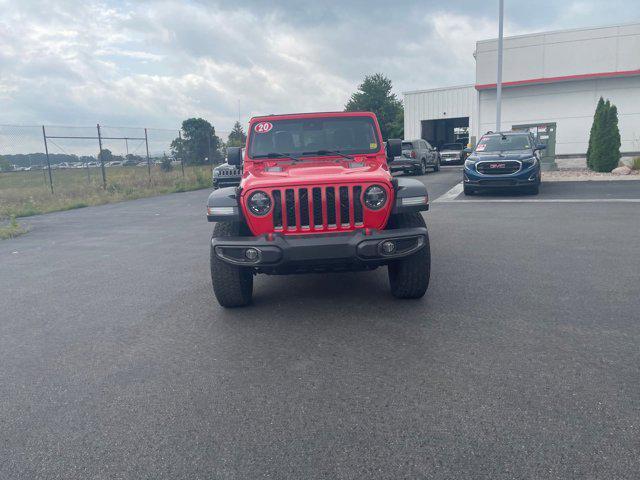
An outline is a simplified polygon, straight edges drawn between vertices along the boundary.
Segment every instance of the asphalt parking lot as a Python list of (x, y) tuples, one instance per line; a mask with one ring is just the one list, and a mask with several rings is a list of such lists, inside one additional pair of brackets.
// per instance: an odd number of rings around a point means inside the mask
[(397, 301), (389, 295), (385, 272), (257, 278), (254, 305), (240, 310), (222, 310), (212, 296), (208, 268), (208, 239), (212, 228), (204, 219), (205, 190), (28, 218), (30, 234), (0, 243), (0, 403), (0, 479), (207, 478), (253, 479), (258, 478), (536, 478), (637, 478), (640, 467), (640, 327), (639, 182), (543, 185), (539, 197), (485, 195), (469, 198), (453, 194), (460, 177), (459, 166), (424, 176), (433, 204), (426, 216), (432, 243), (432, 277), (427, 297), (418, 301)]

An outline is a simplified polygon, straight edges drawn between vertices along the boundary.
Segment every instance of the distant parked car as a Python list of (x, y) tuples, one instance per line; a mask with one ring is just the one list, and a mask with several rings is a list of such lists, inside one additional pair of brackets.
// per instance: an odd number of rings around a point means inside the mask
[(495, 188), (513, 188), (526, 191), (531, 194), (538, 194), (541, 181), (541, 171), (539, 155), (539, 151), (547, 147), (543, 144), (537, 144), (533, 136), (527, 132), (511, 132), (486, 133), (479, 141), (474, 150), (464, 149), (470, 154), (464, 164), (463, 175), (464, 195), (472, 195), (479, 191)]
[(126, 159), (120, 164), (123, 166), (135, 166), (139, 163), (135, 160), (133, 159)]
[(391, 171), (402, 171), (407, 174), (414, 174), (425, 175), (427, 168), (432, 168), (434, 172), (439, 171), (440, 165), (440, 156), (437, 150), (426, 141), (421, 139), (402, 141), (402, 154), (394, 158), (390, 165)]
[(242, 166), (235, 166), (224, 163), (213, 168), (212, 175), (212, 184), (214, 189), (232, 186), (238, 186), (240, 183), (243, 171)]
[(464, 152), (464, 145), (461, 143), (448, 143), (450, 144), (445, 144), (440, 148), (441, 164), (463, 164), (466, 156)]

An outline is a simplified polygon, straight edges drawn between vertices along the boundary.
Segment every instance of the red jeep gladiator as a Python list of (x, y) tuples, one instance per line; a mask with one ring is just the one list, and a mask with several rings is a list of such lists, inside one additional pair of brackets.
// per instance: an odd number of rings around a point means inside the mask
[(388, 163), (401, 154), (401, 140), (391, 139), (383, 144), (376, 116), (369, 112), (336, 112), (262, 116), (251, 119), (245, 148), (227, 148), (227, 160), (230, 165), (244, 166), (240, 186), (217, 189), (207, 199), (207, 220), (216, 223), (212, 234), (210, 262), (213, 291), (222, 307), (244, 306), (251, 302), (254, 274), (281, 274), (367, 270), (387, 265), (391, 292), (397, 298), (420, 298), (426, 293), (430, 275), (430, 249), (428, 233), (421, 211), (428, 210), (428, 196), (425, 186), (419, 180), (392, 177)]

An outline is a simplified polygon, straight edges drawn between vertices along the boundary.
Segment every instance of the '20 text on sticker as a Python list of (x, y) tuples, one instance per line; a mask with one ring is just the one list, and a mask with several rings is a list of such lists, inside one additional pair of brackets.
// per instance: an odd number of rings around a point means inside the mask
[(270, 131), (273, 127), (272, 123), (268, 122), (260, 122), (255, 125), (254, 130), (257, 133), (266, 133)]

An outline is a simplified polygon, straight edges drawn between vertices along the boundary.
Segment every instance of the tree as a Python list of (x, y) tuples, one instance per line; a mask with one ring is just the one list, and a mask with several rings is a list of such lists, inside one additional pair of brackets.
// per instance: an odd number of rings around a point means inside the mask
[(161, 159), (160, 166), (161, 170), (165, 172), (169, 172), (169, 171), (173, 170), (173, 166), (171, 162), (171, 159), (165, 154), (163, 154), (162, 161)]
[(2, 157), (0, 157), (0, 171), (5, 172), (14, 170), (13, 169), (13, 165), (7, 160)]
[(102, 149), (98, 156), (98, 160), (103, 162), (106, 163), (112, 161), (113, 161), (113, 156), (112, 152), (108, 149)]
[(620, 151), (621, 141), (618, 124), (618, 117), (616, 105), (610, 104), (606, 114), (605, 132), (602, 155), (601, 155), (599, 163), (594, 165), (600, 172), (609, 172), (618, 166), (620, 159)]
[(220, 150), (221, 144), (220, 138), (216, 136), (214, 127), (207, 121), (201, 118), (190, 118), (182, 122), (182, 138), (178, 137), (171, 144), (171, 152), (174, 157), (180, 159), (189, 164), (216, 163), (220, 161), (222, 157)]
[(591, 169), (600, 172), (609, 172), (618, 166), (620, 155), (620, 148), (621, 144), (618, 123), (617, 107), (608, 100), (605, 102), (603, 98), (600, 98), (594, 116), (594, 120), (591, 129), (587, 154), (587, 166)]
[(591, 129), (588, 143), (588, 147), (586, 155), (587, 165), (589, 169), (593, 169), (593, 158), (594, 154), (598, 147), (595, 143), (599, 128), (602, 120), (601, 119), (603, 112), (605, 108), (605, 102), (603, 98), (604, 97), (600, 97), (596, 109)]
[(378, 73), (369, 76), (366, 76), (362, 84), (358, 86), (358, 91), (352, 94), (348, 102), (345, 107), (345, 111), (370, 111), (376, 114), (382, 132), (383, 140), (390, 138), (403, 138), (403, 133), (404, 112), (402, 103), (392, 91), (392, 81), (382, 74)]
[(239, 121), (236, 121), (231, 132), (230, 132), (226, 146), (229, 147), (244, 147), (246, 143), (247, 137), (244, 131), (242, 126)]

